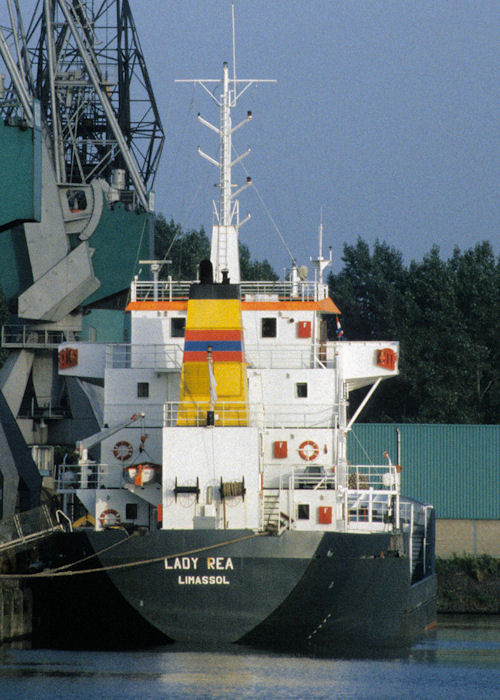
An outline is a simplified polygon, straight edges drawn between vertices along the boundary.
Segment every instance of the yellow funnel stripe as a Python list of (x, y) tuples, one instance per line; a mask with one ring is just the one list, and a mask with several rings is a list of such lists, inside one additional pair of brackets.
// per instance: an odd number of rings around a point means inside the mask
[[(215, 425), (247, 425), (247, 389), (246, 366), (242, 361), (213, 361), (213, 368), (216, 384), (217, 401), (214, 406)], [(189, 361), (186, 356), (183, 362), (179, 400), (180, 404), (177, 419), (177, 425), (203, 425), (206, 421), (206, 413), (210, 408), (210, 382), (207, 361)], [(189, 299), (186, 323), (186, 335), (191, 331), (203, 330), (207, 331), (242, 330), (240, 299)]]

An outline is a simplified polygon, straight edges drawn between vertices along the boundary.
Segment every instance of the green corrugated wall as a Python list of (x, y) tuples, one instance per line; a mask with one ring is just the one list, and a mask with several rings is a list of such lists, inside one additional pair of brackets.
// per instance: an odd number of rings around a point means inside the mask
[(24, 125), (8, 126), (0, 119), (0, 231), (8, 228), (16, 223), (28, 221), (39, 221), (41, 216), (41, 165), (42, 161), (41, 140), (41, 132), (38, 126), (31, 128)]
[(402, 490), (404, 494), (434, 505), (437, 517), (447, 519), (500, 519), (500, 426), (494, 425), (383, 424), (355, 424), (348, 437), (348, 459), (353, 464), (384, 464), (384, 451), (388, 451), (393, 463), (397, 463), (397, 428), (401, 437)]
[[(130, 342), (130, 314), (125, 313), (121, 310), (99, 309), (91, 309), (89, 313), (83, 316), (82, 323), (83, 337), (93, 342), (106, 343), (117, 343)], [(95, 335), (92, 338), (91, 329), (94, 330)]]

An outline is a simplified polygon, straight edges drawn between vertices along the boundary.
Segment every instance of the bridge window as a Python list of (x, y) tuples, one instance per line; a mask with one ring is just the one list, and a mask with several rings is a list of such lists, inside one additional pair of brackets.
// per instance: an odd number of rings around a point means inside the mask
[(186, 319), (183, 317), (175, 317), (171, 319), (171, 338), (180, 338), (184, 337), (185, 333), (185, 327)]
[(274, 317), (266, 317), (261, 319), (261, 337), (266, 338), (277, 337), (277, 319)]

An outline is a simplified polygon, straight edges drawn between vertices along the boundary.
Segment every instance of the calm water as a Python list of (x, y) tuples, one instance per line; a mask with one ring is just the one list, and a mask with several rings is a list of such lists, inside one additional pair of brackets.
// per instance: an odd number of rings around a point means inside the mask
[(441, 618), (436, 637), (414, 647), (406, 658), (386, 660), (343, 660), (327, 658), (310, 658), (260, 652), (233, 647), (204, 652), (185, 649), (159, 648), (145, 652), (82, 652), (0, 649), (0, 696), (1, 700), (29, 698), (35, 700), (46, 698), (112, 699), (181, 698), (263, 698), (271, 700), (301, 698), (395, 698), (490, 699), (500, 698), (500, 617), (453, 616)]

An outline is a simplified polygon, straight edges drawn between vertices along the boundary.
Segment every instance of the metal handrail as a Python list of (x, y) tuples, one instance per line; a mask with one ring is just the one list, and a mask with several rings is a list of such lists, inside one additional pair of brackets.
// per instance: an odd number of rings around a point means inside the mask
[[(328, 285), (312, 281), (301, 281), (297, 282), (285, 281), (246, 281), (240, 283), (241, 297), (243, 301), (319, 301), (328, 297)], [(178, 281), (170, 279), (155, 281), (133, 280), (131, 287), (131, 302), (188, 300), (189, 290), (192, 284), (199, 284), (198, 280), (188, 281)]]
[[(337, 426), (338, 406), (330, 404), (310, 404), (306, 406), (291, 407), (289, 403), (248, 406), (241, 402), (228, 402), (218, 401), (214, 408), (215, 425), (232, 426), (239, 422), (250, 426), (269, 427), (333, 427)], [(168, 402), (164, 404), (164, 427), (189, 426), (205, 426), (207, 422), (207, 413), (210, 409), (210, 402), (186, 402)]]
[(106, 368), (121, 369), (153, 369), (157, 371), (181, 369), (182, 365), (183, 349), (180, 344), (137, 344), (117, 343), (117, 344), (106, 344)]
[(68, 342), (85, 342), (88, 337), (87, 333), (73, 329), (40, 329), (27, 324), (7, 324), (2, 326), (1, 341), (2, 347), (9, 348), (25, 347), (44, 348), (57, 348), (61, 343)]

